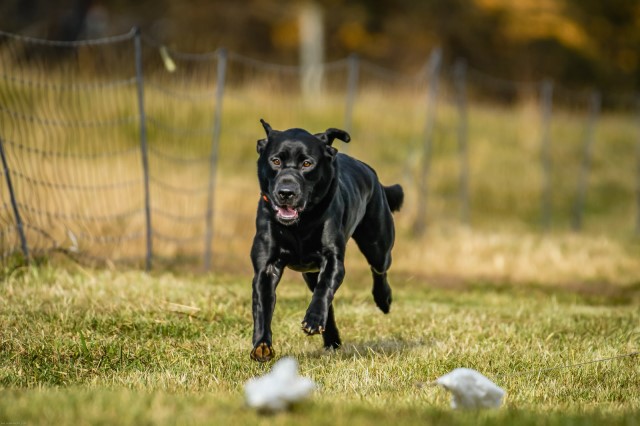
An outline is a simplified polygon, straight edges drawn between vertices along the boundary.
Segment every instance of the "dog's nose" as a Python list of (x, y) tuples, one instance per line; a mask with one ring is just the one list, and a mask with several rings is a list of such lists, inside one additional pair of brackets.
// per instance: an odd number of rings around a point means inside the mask
[(288, 202), (292, 200), (295, 196), (295, 192), (292, 190), (288, 188), (280, 188), (277, 193), (280, 202)]

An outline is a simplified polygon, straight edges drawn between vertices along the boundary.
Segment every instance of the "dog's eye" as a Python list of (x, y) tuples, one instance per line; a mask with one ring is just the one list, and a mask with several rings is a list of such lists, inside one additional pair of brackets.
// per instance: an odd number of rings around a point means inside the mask
[(312, 166), (312, 162), (308, 160), (306, 160), (302, 163), (302, 167), (304, 168), (308, 168)]
[(281, 160), (277, 158), (273, 158), (271, 161), (274, 166), (280, 166), (281, 164)]

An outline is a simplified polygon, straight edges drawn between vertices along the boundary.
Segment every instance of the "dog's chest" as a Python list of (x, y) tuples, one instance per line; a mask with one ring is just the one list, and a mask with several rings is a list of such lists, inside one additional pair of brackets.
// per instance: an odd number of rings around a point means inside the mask
[(287, 267), (297, 272), (307, 273), (310, 272), (319, 272), (320, 270), (319, 264), (314, 263), (311, 263), (307, 264), (288, 264)]
[(281, 257), (286, 262), (286, 266), (295, 271), (300, 272), (316, 272), (320, 271), (320, 266), (322, 262), (321, 246), (318, 242), (319, 238), (304, 238), (297, 236), (290, 236), (281, 247)]

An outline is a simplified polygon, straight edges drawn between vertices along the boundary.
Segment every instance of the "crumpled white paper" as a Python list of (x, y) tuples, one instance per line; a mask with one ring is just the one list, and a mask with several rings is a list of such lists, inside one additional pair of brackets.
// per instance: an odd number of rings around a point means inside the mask
[(452, 393), (451, 408), (475, 409), (484, 408), (496, 408), (501, 406), (505, 391), (479, 372), (475, 370), (467, 368), (457, 368), (451, 372), (442, 376), (435, 380), (434, 384), (440, 385)]
[(248, 380), (245, 386), (245, 395), (246, 401), (249, 406), (262, 411), (278, 411), (288, 408), (291, 404), (309, 397), (317, 385), (310, 379), (305, 377), (298, 376), (298, 363), (294, 358), (286, 357), (275, 363), (270, 373)]

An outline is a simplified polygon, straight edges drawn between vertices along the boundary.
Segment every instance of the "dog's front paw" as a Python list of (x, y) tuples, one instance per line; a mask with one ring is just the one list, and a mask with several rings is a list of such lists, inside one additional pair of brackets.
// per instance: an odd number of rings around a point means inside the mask
[(266, 362), (274, 358), (275, 353), (271, 345), (263, 342), (253, 348), (250, 355), (251, 359), (261, 362)]
[(308, 335), (322, 334), (325, 329), (326, 319), (326, 315), (309, 312), (308, 311), (302, 323), (302, 330)]

